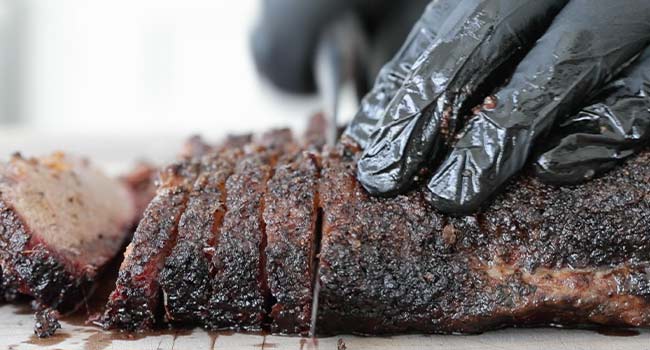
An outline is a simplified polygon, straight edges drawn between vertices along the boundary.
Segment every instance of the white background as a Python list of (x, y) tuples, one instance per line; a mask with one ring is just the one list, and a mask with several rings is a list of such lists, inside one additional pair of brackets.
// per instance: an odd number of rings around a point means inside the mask
[(101, 159), (136, 158), (140, 156), (156, 158), (169, 153), (190, 133), (200, 133), (214, 139), (228, 132), (263, 130), (273, 126), (302, 127), (307, 116), (320, 108), (318, 99), (285, 95), (275, 90), (257, 75), (249, 51), (249, 38), (256, 19), (259, 2), (254, 0), (0, 0), (0, 38), (9, 37), (0, 47), (0, 56), (9, 58), (0, 61), (0, 82), (3, 73), (16, 78), (0, 86), (0, 99), (14, 103), (14, 109), (4, 110), (4, 119), (18, 119), (17, 123), (0, 125), (0, 148), (2, 156), (19, 150), (29, 154), (45, 152), (55, 148), (79, 152)]

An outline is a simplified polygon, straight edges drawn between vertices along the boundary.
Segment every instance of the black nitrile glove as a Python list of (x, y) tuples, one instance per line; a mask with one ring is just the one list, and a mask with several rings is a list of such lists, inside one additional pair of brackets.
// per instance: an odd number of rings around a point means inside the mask
[(387, 0), (263, 0), (261, 16), (253, 34), (252, 46), (254, 59), (258, 70), (280, 89), (296, 93), (311, 93), (316, 91), (313, 63), (319, 39), (328, 24), (351, 12), (358, 16), (363, 25), (369, 40), (370, 51), (367, 64), (367, 78), (373, 77), (379, 69), (400, 47), (413, 24), (421, 14), (429, 0), (405, 0), (401, 1)]
[[(435, 15), (437, 2), (431, 5), (420, 23), (427, 29), (418, 28), (411, 37), (422, 31), (422, 44), (409, 42), (404, 52), (424, 47), (420, 54), (406, 57), (404, 66), (409, 67), (415, 61), (403, 83), (376, 87), (364, 100), (362, 109), (346, 132), (365, 150), (358, 164), (359, 179), (372, 194), (391, 194), (407, 190), (423, 176), (422, 168), (434, 171), (428, 183), (433, 205), (440, 210), (454, 214), (460, 214), (476, 210), (505, 182), (523, 167), (536, 144), (553, 141), (546, 138), (554, 124), (577, 112), (634, 60), (650, 42), (650, 0), (609, 1), (605, 0), (461, 0), (443, 23), (432, 23), (426, 17)], [(469, 111), (476, 98), (504, 83), (503, 72), (521, 54), (527, 52), (509, 81), (472, 116)], [(562, 144), (541, 156), (539, 163), (550, 172), (566, 173), (556, 156), (562, 153)], [(620, 152), (611, 156), (592, 156), (588, 162), (596, 172), (607, 168), (607, 163), (624, 155)], [(622, 137), (637, 138), (638, 127), (633, 127)], [(627, 118), (640, 125), (648, 125), (643, 116)], [(566, 127), (564, 135), (581, 133)], [(621, 141), (603, 130), (604, 136)], [(619, 145), (629, 145), (624, 139)]]
[(535, 164), (536, 175), (543, 181), (554, 184), (574, 184), (587, 180), (608, 170), (618, 164), (621, 160), (634, 154), (641, 148), (650, 142), (650, 48), (647, 48), (640, 59), (631, 67), (622, 73), (620, 77), (608, 85), (595, 100), (595, 103), (583, 109), (576, 115), (561, 122), (553, 130), (549, 141), (545, 142), (546, 150), (537, 157)]

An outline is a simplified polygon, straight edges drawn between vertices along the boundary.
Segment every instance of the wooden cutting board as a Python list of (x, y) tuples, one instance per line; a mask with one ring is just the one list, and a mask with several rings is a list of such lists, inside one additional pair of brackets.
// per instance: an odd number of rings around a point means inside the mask
[(237, 350), (241, 349), (258, 350), (262, 349), (277, 350), (289, 349), (294, 350), (310, 350), (415, 349), (476, 350), (480, 349), (495, 350), (527, 350), (531, 349), (550, 350), (650, 350), (650, 331), (646, 330), (626, 334), (619, 332), (617, 336), (601, 334), (595, 331), (554, 329), (511, 329), (470, 336), (451, 336), (415, 335), (388, 337), (370, 337), (338, 336), (314, 340), (305, 338), (231, 333), (212, 334), (200, 329), (163, 332), (146, 336), (138, 336), (130, 338), (125, 334), (105, 332), (93, 327), (62, 322), (62, 328), (54, 337), (42, 340), (34, 337), (32, 331), (33, 319), (28, 305), (0, 305), (0, 349), (15, 350), (43, 349), (88, 350)]

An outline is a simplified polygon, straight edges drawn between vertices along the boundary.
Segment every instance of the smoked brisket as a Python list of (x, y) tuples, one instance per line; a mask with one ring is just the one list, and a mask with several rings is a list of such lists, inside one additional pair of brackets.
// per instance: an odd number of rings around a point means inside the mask
[(274, 303), (270, 314), (272, 321), (270, 327), (272, 332), (287, 334), (307, 334), (311, 319), (314, 271), (316, 267), (313, 261), (317, 244), (318, 202), (318, 178), (319, 172), (316, 156), (310, 153), (304, 153), (287, 163), (278, 166), (273, 177), (268, 183), (265, 199), (264, 221), (266, 226), (267, 245), (266, 250), (267, 261), (265, 266), (268, 277), (268, 282)]
[(485, 212), (461, 218), (444, 217), (429, 206), (425, 192), (416, 191), (393, 198), (371, 198), (355, 179), (355, 152), (340, 148), (324, 157), (320, 192), (323, 214), (323, 236), (320, 253), (320, 299), (317, 328), (321, 334), (347, 332), (374, 334), (413, 332), (434, 333), (471, 333), (509, 326), (560, 325), (572, 326), (588, 324), (635, 327), (650, 327), (650, 153), (644, 153), (603, 177), (577, 187), (550, 187), (527, 175), (509, 185)]
[(198, 172), (198, 163), (192, 159), (186, 159), (177, 162), (161, 170), (159, 178), (159, 184), (156, 195), (146, 209), (134, 235), (133, 239), (126, 250), (114, 291), (110, 295), (102, 322), (105, 328), (114, 328), (132, 330), (138, 330), (152, 327), (156, 320), (156, 315), (159, 299), (159, 291), (158, 276), (167, 256), (176, 243), (176, 239), (178, 222), (185, 208), (188, 196)]
[[(183, 193), (184, 200), (171, 201), (160, 188), (137, 231), (158, 233), (158, 225), (179, 236), (161, 245), (154, 234), (147, 241), (137, 236), (127, 255), (138, 256), (147, 266), (123, 264), (118, 288), (123, 316), (111, 325), (130, 330), (152, 325), (156, 319), (156, 297), (160, 280), (168, 322), (197, 324), (214, 329), (269, 329), (274, 333), (305, 334), (309, 329), (312, 311), (317, 311), (316, 330), (319, 334), (472, 333), (510, 326), (562, 325), (567, 326), (590, 325), (650, 327), (650, 152), (644, 152), (602, 177), (576, 187), (555, 187), (543, 184), (526, 171), (506, 188), (484, 212), (456, 218), (437, 213), (429, 203), (425, 189), (389, 198), (371, 197), (356, 180), (357, 148), (344, 144), (320, 153), (317, 137), (308, 142), (318, 144), (298, 147), (287, 131), (268, 134), (241, 149), (226, 147), (195, 159), (192, 170), (178, 174), (176, 194)], [(119, 293), (131, 271), (147, 271), (127, 280), (128, 293)], [(318, 310), (311, 310), (316, 282), (319, 290)], [(159, 211), (161, 198), (166, 198), (164, 215)], [(116, 310), (112, 299), (108, 310)]]
[[(128, 186), (99, 172), (87, 160), (56, 153), (48, 157), (28, 159), (15, 154), (8, 163), (0, 165), (0, 256), (2, 296), (6, 299), (12, 299), (17, 292), (33, 297), (39, 308), (69, 311), (80, 305), (91, 293), (98, 275), (119, 252), (130, 233), (130, 229), (137, 218), (135, 199)], [(50, 334), (46, 332), (38, 335)]]
[(213, 153), (202, 157), (199, 175), (193, 186), (187, 207), (180, 220), (178, 230), (178, 242), (167, 259), (160, 277), (160, 283), (163, 291), (166, 316), (169, 321), (200, 324), (208, 318), (207, 307), (212, 294), (211, 273), (211, 263), (214, 253), (216, 240), (220, 234), (221, 227), (226, 210), (226, 181), (234, 171), (238, 159), (242, 157), (242, 151), (238, 147), (226, 151)]
[(226, 182), (226, 205), (227, 209), (216, 245), (212, 263), (214, 274), (212, 278), (212, 296), (209, 303), (209, 317), (205, 326), (214, 329), (235, 329), (260, 330), (264, 321), (269, 307), (270, 294), (266, 273), (266, 236), (263, 215), (265, 203), (264, 198), (268, 181), (273, 175), (274, 164), (284, 155), (291, 153), (294, 146), (290, 130), (283, 129), (264, 134), (257, 145), (248, 149), (246, 154), (238, 164), (234, 173)]

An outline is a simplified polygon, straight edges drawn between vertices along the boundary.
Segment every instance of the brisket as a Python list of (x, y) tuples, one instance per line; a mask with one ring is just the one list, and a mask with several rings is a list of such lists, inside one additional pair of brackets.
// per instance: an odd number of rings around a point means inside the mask
[[(562, 325), (592, 325), (650, 327), (650, 152), (646, 151), (619, 168), (587, 184), (574, 187), (554, 187), (540, 183), (527, 171), (497, 196), (487, 210), (467, 217), (442, 216), (429, 203), (426, 188), (390, 198), (371, 197), (356, 180), (357, 148), (342, 144), (319, 155), (318, 123), (307, 132), (308, 146), (298, 147), (287, 130), (270, 132), (245, 147), (225, 146), (183, 163), (187, 169), (178, 172), (171, 192), (184, 198), (172, 201), (162, 185), (146, 212), (127, 256), (139, 256), (122, 266), (117, 289), (122, 316), (112, 326), (131, 330), (154, 324), (159, 280), (162, 287), (167, 320), (177, 323), (194, 323), (213, 329), (270, 330), (275, 333), (304, 334), (309, 330), (315, 283), (320, 288), (316, 328), (319, 334), (352, 333), (364, 334), (425, 333), (472, 333), (509, 326)], [(145, 271), (130, 279), (126, 293), (119, 293), (124, 277), (133, 271)], [(165, 242), (146, 232), (160, 232), (156, 225), (165, 226), (169, 236)], [(111, 299), (108, 315), (116, 307)]]
[(12, 299), (16, 291), (34, 297), (39, 307), (66, 310), (74, 309), (89, 296), (98, 275), (110, 260), (117, 255), (129, 233), (129, 229), (137, 217), (134, 198), (126, 186), (117, 180), (109, 178), (97, 170), (86, 159), (77, 159), (58, 152), (48, 157), (27, 159), (15, 154), (8, 163), (0, 165), (0, 264), (2, 268), (2, 293), (5, 298)]
[(317, 330), (324, 334), (347, 332), (374, 334), (413, 332), (436, 333), (477, 332), (514, 325), (525, 326), (557, 324), (571, 326), (586, 324), (640, 327), (650, 327), (650, 153), (646, 152), (602, 178), (580, 186), (562, 188), (547, 186), (526, 175), (510, 184), (485, 212), (461, 218), (445, 217), (430, 207), (422, 190), (391, 198), (371, 198), (355, 179), (355, 152), (340, 148), (325, 158), (320, 191), (323, 213), (323, 235), (320, 254), (320, 299)]
[(207, 307), (212, 291), (211, 286), (210, 267), (214, 251), (214, 245), (220, 232), (222, 223), (226, 210), (226, 181), (234, 171), (236, 164), (242, 153), (238, 147), (233, 149), (204, 156), (201, 160), (201, 170), (195, 183), (186, 209), (180, 220), (178, 231), (178, 242), (167, 259), (160, 277), (160, 283), (163, 291), (166, 316), (169, 321), (189, 323), (201, 323), (208, 318)]
[(275, 333), (294, 334), (306, 334), (309, 329), (311, 319), (312, 289), (315, 267), (313, 262), (317, 241), (318, 196), (317, 191), (319, 170), (315, 158), (312, 154), (306, 153), (300, 155), (290, 162), (278, 166), (273, 177), (268, 183), (268, 188), (264, 201), (265, 205), (264, 220), (266, 227), (267, 245), (266, 249), (268, 282), (274, 303), (271, 313), (271, 331)]
[(259, 147), (249, 147), (246, 154), (236, 167), (234, 174), (226, 182), (226, 204), (227, 210), (219, 236), (216, 242), (212, 265), (214, 272), (212, 279), (212, 296), (208, 304), (209, 318), (206, 322), (207, 327), (215, 329), (235, 329), (260, 330), (268, 310), (270, 299), (265, 266), (266, 233), (263, 219), (264, 199), (268, 180), (272, 177), (274, 165), (279, 158), (294, 151), (294, 147), (290, 130), (282, 129), (264, 134), (258, 142)]
[(270, 330), (274, 333), (287, 334), (305, 334), (309, 331), (312, 309), (313, 285), (316, 267), (314, 260), (320, 237), (318, 233), (318, 179), (320, 171), (317, 156), (314, 152), (319, 152), (325, 144), (325, 130), (327, 122), (323, 114), (317, 114), (310, 119), (303, 138), (303, 148), (309, 151), (290, 154), (279, 163), (272, 178), (268, 183), (265, 199), (264, 219), (267, 239), (266, 254), (267, 259), (266, 266), (267, 279), (271, 294)]
[(147, 207), (134, 235), (133, 239), (126, 250), (114, 291), (110, 295), (102, 322), (105, 328), (115, 328), (131, 330), (138, 330), (151, 327), (155, 323), (159, 294), (158, 276), (166, 258), (176, 241), (177, 228), (178, 222), (184, 210), (190, 191), (198, 172), (198, 163), (190, 158), (175, 163), (163, 169), (160, 174), (159, 184), (156, 195)]

